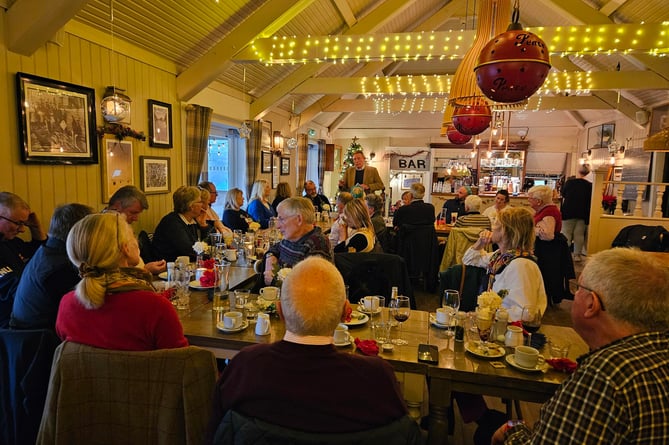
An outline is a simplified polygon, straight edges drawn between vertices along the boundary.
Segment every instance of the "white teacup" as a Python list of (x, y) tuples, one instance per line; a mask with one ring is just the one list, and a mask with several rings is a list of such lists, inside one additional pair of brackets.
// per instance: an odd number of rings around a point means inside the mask
[(378, 296), (364, 296), (360, 301), (360, 302), (365, 310), (365, 311), (372, 312), (376, 312), (378, 309), (380, 300)]
[(201, 277), (203, 277), (207, 269), (205, 268), (197, 268), (195, 272), (195, 280), (199, 283)]
[(256, 335), (266, 335), (270, 334), (270, 323), (269, 314), (260, 313), (258, 316), (255, 331)]
[(237, 251), (234, 249), (226, 249), (224, 252), (224, 257), (229, 261), (237, 261)]
[(345, 343), (349, 341), (348, 327), (344, 324), (340, 323), (335, 330), (333, 335), (334, 343), (337, 344), (341, 344)]
[(243, 315), (242, 312), (234, 311), (224, 313), (223, 322), (224, 328), (229, 329), (236, 329), (242, 326)]
[(437, 323), (445, 325), (450, 323), (452, 309), (448, 308), (437, 308), (436, 310), (436, 314), (435, 316)]
[(274, 301), (278, 298), (279, 292), (279, 288), (274, 286), (266, 286), (268, 287), (264, 287), (259, 290), (260, 295), (264, 300), (269, 301)]
[(540, 355), (538, 350), (530, 346), (521, 345), (515, 348), (514, 358), (517, 364), (522, 367), (529, 368), (534, 368), (538, 365), (544, 363), (544, 358)]

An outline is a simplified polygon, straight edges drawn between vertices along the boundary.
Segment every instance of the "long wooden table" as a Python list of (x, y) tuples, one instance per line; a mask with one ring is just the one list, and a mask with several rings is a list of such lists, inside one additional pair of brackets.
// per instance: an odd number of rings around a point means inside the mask
[[(465, 343), (455, 341), (442, 330), (429, 324), (429, 313), (421, 311), (412, 311), (410, 318), (402, 327), (402, 335), (410, 343), (405, 346), (395, 346), (393, 352), (382, 352), (378, 355), (390, 363), (396, 371), (421, 375), (429, 382), (429, 428), (428, 444), (447, 443), (448, 420), (447, 414), (452, 402), (452, 391), (458, 391), (488, 395), (533, 402), (545, 402), (567, 375), (549, 368), (546, 372), (531, 373), (521, 372), (509, 366), (499, 369), (493, 367), (488, 360), (482, 359), (465, 352)], [(185, 334), (191, 344), (210, 349), (220, 358), (231, 358), (243, 347), (258, 343), (268, 343), (282, 340), (285, 330), (284, 322), (276, 316), (271, 316), (271, 334), (266, 336), (256, 336), (252, 325), (240, 333), (228, 334), (219, 331), (216, 327), (217, 313), (213, 312), (204, 292), (194, 292), (190, 311), (179, 311)], [(540, 331), (548, 337), (558, 338), (571, 344), (569, 356), (574, 359), (587, 351), (587, 346), (572, 328), (544, 325)], [(420, 343), (436, 344), (439, 349), (439, 365), (430, 365), (417, 361), (417, 350)], [(353, 338), (369, 339), (373, 337), (369, 322), (358, 326), (350, 326), (349, 331)], [(355, 353), (354, 344), (341, 348), (342, 352)], [(477, 335), (469, 331), (469, 342)], [(398, 330), (393, 328), (393, 336), (398, 335)], [(547, 345), (543, 352), (547, 356)]]

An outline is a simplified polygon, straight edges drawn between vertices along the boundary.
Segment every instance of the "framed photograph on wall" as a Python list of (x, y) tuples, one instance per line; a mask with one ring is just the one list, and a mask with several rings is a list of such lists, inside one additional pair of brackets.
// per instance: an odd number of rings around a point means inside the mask
[(132, 142), (127, 140), (120, 141), (116, 138), (112, 136), (103, 138), (102, 186), (103, 202), (107, 203), (112, 195), (120, 188), (127, 185), (134, 185), (133, 166), (133, 157)]
[(261, 127), (260, 144), (262, 150), (271, 150), (272, 146), (272, 121), (261, 121)]
[(148, 100), (149, 116), (149, 144), (151, 147), (166, 148), (173, 148), (172, 135), (172, 108), (171, 104), (166, 103), (153, 100)]
[(401, 189), (404, 190), (409, 190), (412, 184), (414, 183), (421, 182), (422, 178), (422, 175), (418, 174), (403, 174), (402, 182), (401, 185)]
[(592, 127), (588, 129), (588, 149), (599, 148), (608, 148), (608, 144), (614, 140), (615, 132), (615, 124), (603, 124), (603, 125)]
[(261, 173), (271, 173), (272, 171), (272, 156), (271, 152), (267, 151), (262, 151), (261, 154)]
[(140, 156), (140, 182), (142, 191), (147, 194), (158, 194), (170, 192), (170, 157)]
[(81, 86), (19, 72), (16, 76), (19, 131), (22, 161), (27, 164), (98, 164), (98, 141), (96, 135), (96, 119), (95, 90)]
[(281, 157), (280, 171), (280, 175), (283, 176), (290, 175), (290, 158)]

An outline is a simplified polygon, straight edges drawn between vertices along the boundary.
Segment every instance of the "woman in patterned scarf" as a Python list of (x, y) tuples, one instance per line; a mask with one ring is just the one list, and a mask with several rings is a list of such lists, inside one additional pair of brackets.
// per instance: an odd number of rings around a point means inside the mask
[(130, 227), (122, 215), (111, 213), (89, 215), (74, 225), (67, 238), (66, 247), (71, 262), (78, 268), (81, 279), (73, 291), (66, 294), (61, 301), (56, 322), (56, 331), (61, 339), (107, 349), (139, 351), (188, 346), (176, 311), (167, 297), (156, 292), (151, 283), (151, 276), (143, 270), (134, 267), (139, 261), (139, 247)]
[[(522, 307), (532, 305), (538, 306), (543, 314), (547, 305), (547, 298), (544, 288), (542, 276), (533, 253), (535, 236), (534, 229), (534, 221), (530, 210), (521, 207), (515, 208), (508, 207), (499, 212), (491, 231), (484, 230), (475, 244), (466, 251), (463, 257), (463, 264), (486, 268), (488, 272), (488, 278), (487, 289), (498, 293), (503, 289), (508, 291), (502, 302), (502, 306), (508, 310), (510, 322), (521, 319)], [(496, 243), (499, 248), (490, 254), (484, 250), (490, 243)]]

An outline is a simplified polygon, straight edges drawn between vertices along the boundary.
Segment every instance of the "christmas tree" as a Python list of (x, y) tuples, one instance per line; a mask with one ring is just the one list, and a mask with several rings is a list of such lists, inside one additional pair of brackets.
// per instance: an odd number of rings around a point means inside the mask
[(349, 146), (342, 162), (342, 169), (340, 175), (340, 179), (343, 179), (346, 171), (349, 167), (353, 166), (353, 155), (357, 152), (362, 152), (363, 150), (362, 146), (357, 142), (358, 140), (357, 136), (352, 139), (352, 141)]

